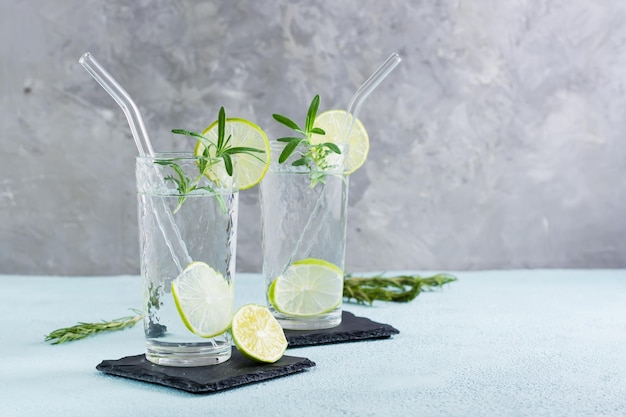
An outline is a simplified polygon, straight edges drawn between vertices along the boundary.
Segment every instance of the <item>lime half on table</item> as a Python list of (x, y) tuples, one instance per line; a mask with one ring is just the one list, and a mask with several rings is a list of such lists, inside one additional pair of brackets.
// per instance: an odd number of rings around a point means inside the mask
[(305, 317), (328, 313), (340, 305), (343, 294), (343, 271), (337, 266), (324, 260), (311, 258), (292, 263), (283, 274), (274, 279), (268, 290), (268, 298), (272, 306), (280, 313), (295, 316)]
[(278, 322), (273, 316), (267, 307), (254, 304), (249, 304), (241, 307), (233, 316), (231, 332), (233, 337), (233, 340), (238, 349), (244, 356), (257, 361), (269, 363), (273, 363), (279, 360), (283, 356), (288, 344), (282, 328)]

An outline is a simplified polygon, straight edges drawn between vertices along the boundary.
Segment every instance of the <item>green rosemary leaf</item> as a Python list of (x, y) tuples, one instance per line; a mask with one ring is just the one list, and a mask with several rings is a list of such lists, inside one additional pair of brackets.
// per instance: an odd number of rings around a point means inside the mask
[(179, 184), (178, 191), (182, 194), (186, 194), (187, 188), (187, 184), (189, 183), (190, 179), (186, 176), (184, 171), (183, 170), (179, 165), (175, 163), (171, 163), (170, 165), (172, 169), (176, 172), (180, 180), (176, 182)]
[(312, 101), (307, 112), (305, 123), (305, 132), (307, 132), (307, 138), (310, 138), (310, 133), (314, 126), (315, 119), (319, 108), (320, 102), (320, 96), (316, 95)]
[(282, 137), (275, 140), (282, 142), (290, 142), (293, 140), (303, 140), (303, 138), (295, 137)]
[(282, 151), (279, 157), (279, 163), (284, 163), (300, 144), (304, 139), (300, 138), (292, 138), (294, 139), (287, 143), (285, 147)]
[(273, 118), (278, 122), (294, 130), (298, 131), (302, 131), (302, 129), (293, 121), (287, 117), (279, 114), (272, 114)]
[(225, 168), (229, 176), (233, 176), (233, 165), (231, 157), (228, 153), (222, 153), (222, 155), (221, 156), (224, 162)]
[(206, 152), (208, 148), (205, 148), (202, 156), (197, 157), (198, 163), (199, 172), (204, 173), (207, 167), (208, 162)]
[(227, 153), (231, 155), (233, 154), (242, 153), (247, 153), (254, 152), (259, 153), (263, 153), (266, 151), (255, 148), (249, 147), (231, 147), (227, 149), (225, 149), (223, 153)]
[(292, 166), (303, 166), (307, 164), (307, 160), (303, 157), (304, 158), (301, 158), (292, 162)]
[(325, 146), (333, 152), (337, 154), (341, 154), (341, 151), (339, 147), (335, 144), (331, 142), (326, 142), (322, 144)]
[(324, 130), (318, 127), (314, 127), (309, 131), (312, 133), (320, 135), (324, 135), (327, 133)]
[(224, 145), (225, 125), (225, 112), (224, 107), (221, 107), (219, 111), (218, 118), (218, 141), (217, 145), (218, 151), (222, 149)]
[(193, 137), (197, 139), (202, 143), (205, 148), (205, 152), (208, 157), (208, 151), (211, 147), (215, 148), (216, 144), (206, 137), (199, 133), (186, 130), (182, 129), (171, 129), (172, 133), (184, 135)]
[(179, 134), (183, 135), (190, 136), (198, 138), (204, 138), (204, 136), (198, 133), (190, 131), (183, 129), (172, 129), (171, 132), (175, 134)]

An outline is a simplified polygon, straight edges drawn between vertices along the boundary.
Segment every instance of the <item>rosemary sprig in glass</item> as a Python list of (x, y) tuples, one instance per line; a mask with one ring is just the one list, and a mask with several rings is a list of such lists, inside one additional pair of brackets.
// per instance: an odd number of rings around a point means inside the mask
[(323, 129), (314, 126), (320, 102), (320, 98), (317, 94), (313, 99), (308, 109), (305, 121), (304, 128), (302, 128), (292, 120), (285, 116), (278, 114), (273, 114), (273, 118), (278, 122), (291, 129), (301, 136), (291, 136), (278, 138), (277, 141), (286, 143), (279, 157), (279, 163), (284, 163), (298, 148), (301, 157), (292, 162), (292, 166), (305, 166), (310, 173), (311, 187), (313, 187), (318, 183), (323, 183), (327, 170), (335, 167), (328, 163), (327, 156), (332, 153), (341, 154), (341, 150), (336, 144), (329, 142), (314, 144), (311, 141), (313, 134), (322, 135), (326, 134)]
[[(177, 175), (168, 175), (163, 179), (174, 183), (180, 195), (177, 207), (173, 211), (173, 215), (180, 209), (186, 198), (186, 195), (196, 190), (205, 190), (215, 194), (215, 190), (209, 185), (200, 186), (201, 181), (211, 170), (218, 163), (223, 161), (225, 170), (228, 176), (232, 177), (233, 173), (233, 163), (232, 156), (238, 154), (245, 154), (263, 161), (256, 153), (264, 153), (265, 151), (260, 149), (249, 147), (236, 147), (231, 145), (232, 136), (225, 136), (226, 117), (224, 107), (221, 106), (218, 117), (218, 134), (217, 143), (199, 133), (181, 129), (173, 129), (171, 133), (184, 135), (192, 137), (201, 142), (204, 147), (202, 154), (197, 156), (199, 174), (193, 179), (186, 176), (182, 168), (177, 164), (175, 160), (165, 160), (155, 161), (158, 165), (170, 166)], [(218, 197), (223, 209), (225, 208), (220, 195)]]
[[(354, 277), (350, 274), (345, 275), (343, 287), (343, 295), (347, 302), (353, 302), (371, 305), (376, 301), (401, 302), (408, 302), (416, 298), (421, 292), (434, 290), (457, 280), (454, 276), (442, 273), (429, 277), (422, 277), (418, 275), (404, 275), (389, 277), (379, 275), (371, 277)], [(85, 338), (92, 335), (107, 331), (122, 330), (133, 326), (144, 318), (140, 311), (132, 309), (137, 315), (124, 317), (116, 320), (93, 323), (81, 322), (77, 325), (71, 327), (58, 329), (45, 336), (45, 341), (50, 341), (54, 344), (60, 344)]]

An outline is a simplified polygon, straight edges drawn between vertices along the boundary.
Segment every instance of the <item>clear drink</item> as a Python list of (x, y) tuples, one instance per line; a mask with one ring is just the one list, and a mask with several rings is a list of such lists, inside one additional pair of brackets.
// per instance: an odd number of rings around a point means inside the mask
[[(222, 304), (214, 308), (229, 309), (218, 313), (232, 315), (233, 305), (237, 226), (238, 193), (231, 188), (219, 188), (213, 183), (210, 190), (198, 189), (188, 194), (181, 193), (175, 181), (166, 178), (178, 178), (178, 174), (171, 166), (155, 164), (155, 160), (173, 160), (191, 180), (199, 176), (197, 162), (191, 154), (159, 154), (154, 157), (138, 157), (136, 165), (140, 242), (141, 272), (143, 283), (143, 309), (147, 359), (157, 364), (176, 366), (200, 366), (220, 363), (229, 359), (231, 354), (231, 337), (229, 331), (210, 338), (203, 338), (190, 331), (181, 317), (172, 294), (172, 282), (191, 261), (205, 263), (224, 277), (231, 289), (230, 303)], [(176, 248), (182, 244), (186, 249)]]
[[(267, 286), (266, 297), (273, 281), (295, 263), (302, 262), (316, 263), (327, 262), (337, 266), (343, 275), (345, 252), (348, 191), (348, 178), (339, 171), (325, 173), (324, 182), (311, 186), (310, 172), (306, 168), (292, 166), (289, 160), (281, 165), (277, 160), (284, 144), (271, 142), (271, 163), (269, 169), (260, 186), (260, 198), (262, 217), (263, 255), (263, 272)], [(272, 312), (285, 329), (319, 329), (337, 326), (341, 321), (341, 294), (339, 294), (339, 305), (331, 311), (323, 314), (307, 317), (282, 313), (275, 308), (268, 296), (268, 304)]]

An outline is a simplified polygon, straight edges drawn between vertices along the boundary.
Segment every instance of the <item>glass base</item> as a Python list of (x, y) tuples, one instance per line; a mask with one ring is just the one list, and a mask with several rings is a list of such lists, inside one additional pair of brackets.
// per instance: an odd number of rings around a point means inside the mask
[(231, 357), (232, 349), (230, 343), (220, 342), (182, 343), (167, 343), (150, 340), (146, 340), (146, 359), (153, 363), (164, 366), (187, 367), (214, 365), (225, 362)]
[(329, 313), (313, 317), (298, 317), (285, 315), (277, 311), (270, 307), (271, 312), (283, 328), (287, 330), (315, 330), (332, 328), (337, 326), (341, 323), (342, 317), (342, 310), (339, 308)]

